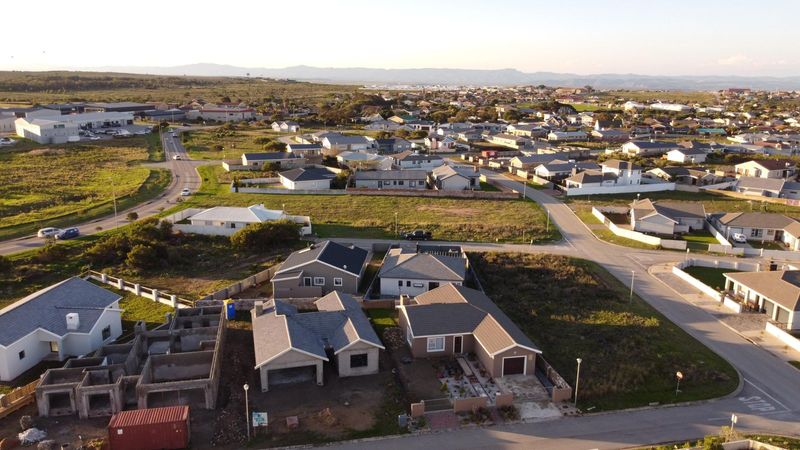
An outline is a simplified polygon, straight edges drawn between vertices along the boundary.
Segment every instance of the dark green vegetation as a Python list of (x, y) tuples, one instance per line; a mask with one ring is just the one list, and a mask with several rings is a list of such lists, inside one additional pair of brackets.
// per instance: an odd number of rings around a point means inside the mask
[(277, 139), (282, 134), (274, 132), (271, 128), (256, 128), (247, 126), (243, 124), (235, 124), (229, 123), (214, 129), (197, 130), (181, 133), (182, 143), (192, 159), (225, 160), (239, 160), (244, 152), (258, 152), (281, 151), (285, 150), (286, 144)]
[(395, 236), (395, 212), (398, 232), (408, 231), (420, 228), (432, 231), (435, 239), (516, 242), (523, 242), (523, 231), (526, 241), (542, 242), (560, 239), (560, 234), (554, 225), (546, 232), (546, 215), (536, 203), (525, 200), (487, 200), (349, 195), (244, 194), (230, 192), (230, 185), (219, 181), (218, 176), (225, 171), (220, 167), (205, 166), (199, 168), (203, 181), (200, 191), (184, 202), (184, 205), (195, 207), (228, 206), (244, 206), (262, 203), (268, 208), (285, 210), (290, 214), (307, 215), (311, 217), (314, 232), (321, 237), (341, 236), (367, 238), (391, 238)]
[(384, 336), (384, 331), (389, 328), (398, 326), (397, 312), (392, 309), (367, 309), (366, 312), (370, 319), (379, 337)]
[[(487, 293), (543, 351), (543, 355), (572, 386), (575, 380), (576, 358), (582, 358), (579, 405), (583, 409), (594, 407), (593, 411), (645, 406), (652, 402), (671, 403), (718, 397), (733, 391), (739, 382), (736, 371), (725, 361), (691, 337), (637, 296), (630, 303), (628, 289), (601, 267), (589, 261), (552, 255), (486, 253), (469, 256)], [(680, 395), (675, 395), (676, 371), (684, 373)]]
[[(134, 326), (138, 321), (144, 321), (149, 329), (162, 324), (166, 321), (166, 314), (173, 312), (173, 308), (164, 304), (141, 297), (139, 297), (129, 292), (125, 292), (119, 306), (124, 310), (122, 314), (122, 324), (123, 332), (121, 341), (125, 340), (124, 337), (132, 334)], [(101, 285), (105, 288), (110, 288), (106, 285)]]
[(52, 148), (39, 148), (27, 151), (14, 151), (0, 152), (0, 164), (4, 169), (0, 174), (0, 240), (34, 233), (39, 228), (47, 226), (65, 226), (107, 215), (113, 214), (115, 197), (118, 210), (123, 210), (155, 197), (164, 190), (172, 178), (168, 170), (144, 168), (140, 163), (164, 159), (157, 133), (145, 138), (133, 138), (122, 141), (107, 141), (101, 144), (69, 144)]
[(288, 221), (275, 221), (261, 223), (251, 224), (233, 234), (230, 238), (231, 245), (236, 249), (245, 252), (254, 253), (268, 251), (277, 246), (289, 243), (295, 243), (299, 241), (300, 226), (294, 222)]
[(705, 284), (715, 289), (720, 290), (724, 289), (725, 285), (725, 280), (724, 273), (729, 273), (740, 272), (732, 269), (722, 269), (707, 267), (693, 266), (682, 269), (687, 273)]

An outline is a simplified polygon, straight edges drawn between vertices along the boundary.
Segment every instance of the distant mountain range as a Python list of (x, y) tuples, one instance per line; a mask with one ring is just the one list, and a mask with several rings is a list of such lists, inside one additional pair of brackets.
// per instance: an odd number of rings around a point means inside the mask
[(654, 76), (631, 74), (600, 74), (586, 75), (546, 72), (525, 73), (515, 69), (484, 70), (466, 69), (444, 69), (430, 68), (408, 69), (340, 68), (325, 68), (306, 66), (297, 66), (273, 69), (265, 68), (249, 68), (206, 63), (170, 67), (104, 67), (90, 69), (101, 71), (163, 75), (222, 76), (243, 76), (301, 80), (343, 84), (416, 85), (483, 86), (537, 85), (578, 87), (588, 85), (602, 89), (656, 89), (679, 90), (715, 90), (733, 87), (772, 90), (791, 90), (800, 89), (800, 76), (784, 77), (722, 76)]

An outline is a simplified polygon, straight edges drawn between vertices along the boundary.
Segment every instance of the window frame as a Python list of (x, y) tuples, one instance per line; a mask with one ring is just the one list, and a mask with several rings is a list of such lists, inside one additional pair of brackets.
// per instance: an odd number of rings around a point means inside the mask
[(325, 281), (326, 283), (325, 277), (315, 277), (317, 276), (313, 277), (313, 282), (314, 286), (325, 286)]
[[(446, 340), (444, 336), (436, 336), (427, 338), (426, 347), (428, 353), (444, 352), (446, 347)], [(441, 342), (441, 346), (435, 345), (439, 342)]]
[[(364, 368), (369, 366), (369, 353), (360, 353), (356, 354), (350, 354), (350, 368)], [(359, 364), (354, 364), (354, 358), (358, 358), (357, 360)], [(363, 365), (359, 362), (362, 362), (362, 356), (363, 358)]]
[(333, 286), (338, 287), (342, 287), (343, 285), (343, 278), (339, 277), (334, 277), (333, 280)]

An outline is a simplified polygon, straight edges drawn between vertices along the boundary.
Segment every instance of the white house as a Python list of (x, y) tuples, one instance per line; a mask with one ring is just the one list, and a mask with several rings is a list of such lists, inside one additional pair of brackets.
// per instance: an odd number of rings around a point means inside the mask
[[(179, 212), (164, 219), (174, 223), (174, 229), (188, 233), (229, 236), (251, 224), (283, 220), (288, 220), (296, 223), (301, 226), (300, 233), (304, 235), (312, 234), (311, 221), (308, 216), (287, 215), (283, 210), (272, 210), (265, 208), (263, 204), (258, 204), (247, 207), (232, 207), (220, 206), (207, 209), (191, 208)], [(179, 223), (187, 220), (189, 224)]]
[(390, 156), (394, 162), (394, 165), (401, 169), (422, 169), (431, 170), (444, 164), (444, 160), (439, 155), (431, 155), (421, 154), (408, 150), (403, 152), (396, 154)]
[(343, 151), (336, 156), (337, 162), (341, 165), (346, 166), (352, 169), (367, 169), (390, 170), (392, 167), (392, 159), (390, 158), (373, 153), (361, 152)]
[(300, 126), (297, 122), (291, 121), (276, 121), (271, 124), (272, 130), (278, 132), (287, 132), (296, 133), (300, 131)]
[(791, 177), (797, 173), (797, 168), (794, 162), (782, 160), (752, 160), (735, 165), (735, 172), (737, 177), (752, 177), (759, 178), (782, 179)]
[(726, 282), (725, 289), (749, 305), (765, 313), (769, 319), (780, 324), (790, 330), (800, 329), (800, 270), (787, 270), (785, 271), (769, 271), (725, 273)]
[(673, 142), (668, 142), (651, 140), (649, 141), (629, 141), (622, 145), (621, 149), (623, 153), (630, 155), (650, 156), (663, 154), (675, 149), (682, 149), (683, 147), (678, 144)]
[(680, 148), (667, 151), (666, 156), (667, 160), (684, 164), (688, 163), (695, 164), (705, 163), (707, 155), (705, 151), (701, 149), (689, 148)]
[(306, 168), (297, 168), (279, 173), (279, 178), (282, 185), (286, 188), (292, 190), (326, 190), (331, 188), (331, 183), (338, 173), (330, 168), (320, 167), (308, 167)]
[(472, 169), (464, 167), (454, 167), (447, 165), (443, 165), (433, 169), (430, 176), (430, 183), (433, 188), (440, 190), (457, 190), (480, 189), (480, 174)]
[(321, 143), (324, 149), (323, 153), (334, 156), (343, 151), (365, 151), (374, 148), (376, 144), (373, 139), (359, 135), (354, 136), (335, 133), (328, 133), (321, 139)]
[(257, 153), (243, 153), (241, 158), (243, 166), (251, 167), (255, 168), (267, 166), (273, 166), (282, 169), (286, 169), (298, 167), (303, 167), (306, 163), (306, 158), (299, 155), (293, 152), (261, 152)]
[(73, 277), (34, 293), (0, 310), (0, 381), (11, 381), (46, 359), (62, 361), (69, 357), (85, 355), (116, 339), (122, 334), (121, 311), (119, 304), (121, 296), (78, 277)]
[(611, 174), (615, 176), (616, 180), (615, 184), (620, 185), (636, 185), (641, 184), (642, 167), (636, 164), (626, 161), (611, 159), (613, 160), (608, 160), (601, 164), (601, 172), (604, 174)]
[(566, 142), (569, 141), (584, 141), (588, 140), (588, 136), (586, 132), (582, 131), (552, 131), (547, 135), (547, 139), (550, 141)]
[(399, 297), (401, 295), (413, 297), (448, 283), (462, 285), (466, 277), (467, 261), (466, 256), (457, 247), (421, 246), (416, 250), (401, 248), (389, 249), (379, 273), (381, 296)]

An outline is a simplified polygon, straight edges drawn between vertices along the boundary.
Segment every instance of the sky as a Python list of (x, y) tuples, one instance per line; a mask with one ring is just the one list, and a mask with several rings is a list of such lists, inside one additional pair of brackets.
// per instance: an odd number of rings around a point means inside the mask
[(199, 63), (213, 63), (255, 68), (279, 68), (297, 65), (324, 67), (516, 69), (526, 72), (549, 71), (581, 74), (630, 73), (652, 75), (800, 76), (800, 29), (796, 22), (800, 12), (800, 0), (669, 0), (496, 0), (484, 1), (462, 0), (372, 0), (192, 1), (172, 0), (121, 2), (86, 0), (43, 0), (31, 2), (17, 0), (3, 3), (0, 25), (5, 44), (0, 51), (0, 70), (86, 69), (104, 67), (165, 67)]

